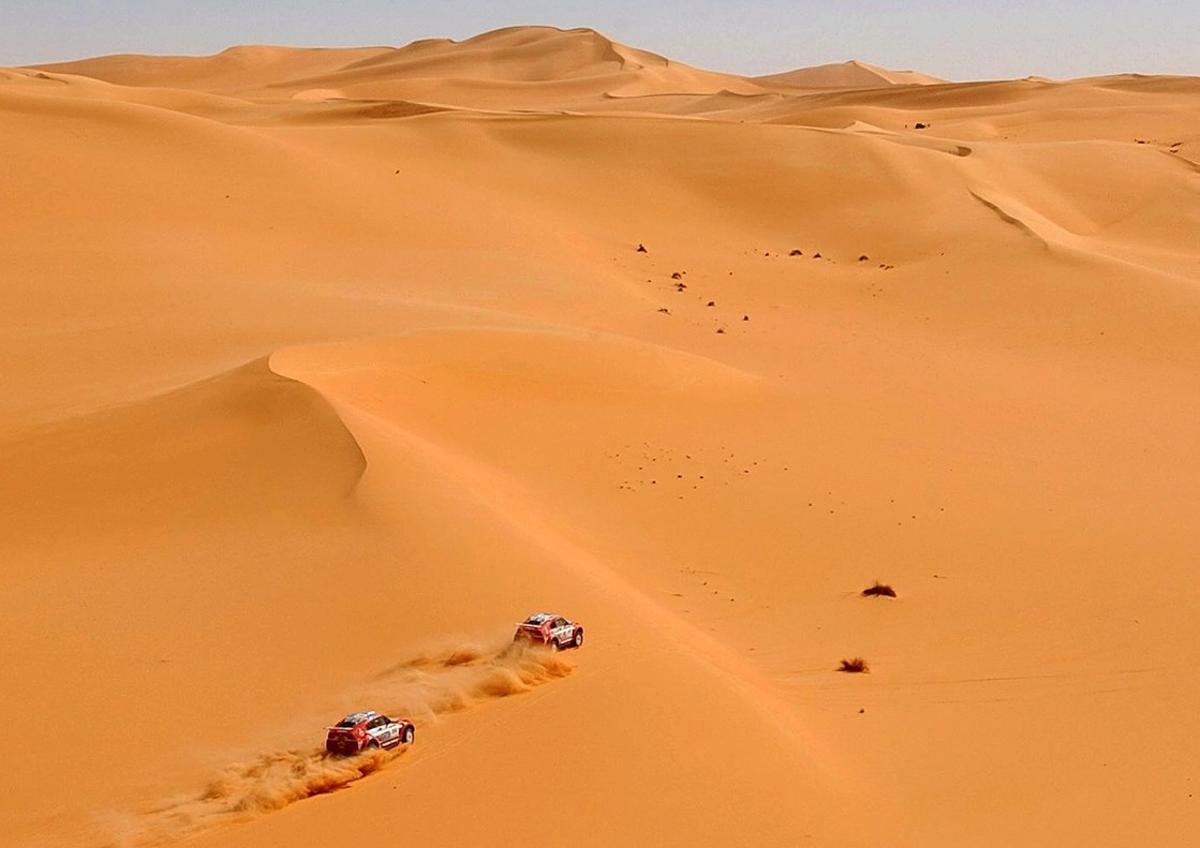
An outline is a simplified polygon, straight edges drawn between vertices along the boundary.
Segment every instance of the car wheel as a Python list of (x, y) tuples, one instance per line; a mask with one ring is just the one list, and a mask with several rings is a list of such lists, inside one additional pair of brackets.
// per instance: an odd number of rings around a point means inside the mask
[(583, 631), (581, 627), (580, 629), (576, 630), (574, 637), (573, 642), (574, 647), (578, 649), (582, 646), (584, 638)]
[(365, 747), (366, 750), (378, 750), (380, 747), (378, 740), (370, 740)]
[(414, 740), (415, 733), (412, 725), (405, 728), (403, 735), (403, 744), (411, 744)]
[(553, 652), (558, 652), (560, 649), (560, 645), (557, 639), (552, 639), (549, 644), (550, 650)]

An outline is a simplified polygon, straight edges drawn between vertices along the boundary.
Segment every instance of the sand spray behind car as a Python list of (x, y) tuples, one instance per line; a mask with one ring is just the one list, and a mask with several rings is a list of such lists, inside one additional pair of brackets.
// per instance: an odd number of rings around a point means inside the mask
[[(331, 756), (318, 747), (265, 753), (245, 762), (230, 766), (200, 791), (122, 818), (113, 828), (117, 833), (109, 844), (139, 848), (167, 843), (218, 825), (254, 817), (280, 809), (301, 800), (341, 789), (375, 772), (409, 750), (405, 745), (391, 750), (371, 749), (350, 757)], [(409, 717), (419, 725), (435, 720), (439, 715), (460, 711), (491, 700), (517, 694), (570, 674), (574, 667), (560, 655), (547, 650), (506, 644), (503, 648), (486, 649), (466, 644), (397, 663), (352, 695), (356, 702), (379, 708), (388, 715)]]
[(376, 700), (385, 705), (389, 715), (409, 717), (418, 723), (435, 719), (439, 715), (467, 709), (481, 702), (522, 693), (547, 682), (570, 674), (574, 667), (560, 656), (543, 649), (505, 643), (502, 648), (487, 649), (472, 645), (462, 645), (447, 651), (414, 659), (393, 667), (380, 675), (364, 691), (360, 700)]

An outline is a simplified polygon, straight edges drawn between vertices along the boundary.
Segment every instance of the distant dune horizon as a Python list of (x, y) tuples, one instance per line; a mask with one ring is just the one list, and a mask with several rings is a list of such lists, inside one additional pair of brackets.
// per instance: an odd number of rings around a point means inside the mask
[[(72, 59), (30, 63), (22, 67), (52, 70), (86, 66), (98, 73), (114, 72), (104, 65), (132, 60), (192, 60), (215, 59), (226, 55), (280, 52), (318, 52), (351, 55), (360, 52), (383, 52), (435, 46), (453, 46), (486, 40), (514, 32), (545, 31), (563, 34), (574, 33), (591, 35), (614, 44), (620, 43), (599, 31), (585, 27), (565, 29), (550, 25), (504, 27), (464, 39), (439, 37), (423, 38), (398, 46), (384, 44), (334, 47), (314, 45), (234, 43), (210, 53), (176, 54), (132, 53), (119, 51)], [(801, 63), (766, 74), (745, 75), (725, 72), (728, 76), (795, 87), (830, 88), (874, 87), (882, 84), (905, 85), (927, 85), (958, 81), (968, 83), (1002, 81), (1008, 78), (985, 75), (971, 75), (959, 80), (949, 80), (911, 69), (900, 70), (887, 68), (859, 57), (831, 63), (805, 64)], [(1018, 78), (1051, 81), (1065, 81), (1096, 78), (1097, 75), (1055, 78), (1036, 74), (1030, 74)], [(1138, 74), (1135, 69), (1113, 68), (1106, 76), (1165, 76), (1160, 74)], [(657, 54), (641, 51), (647, 55), (663, 58)]]

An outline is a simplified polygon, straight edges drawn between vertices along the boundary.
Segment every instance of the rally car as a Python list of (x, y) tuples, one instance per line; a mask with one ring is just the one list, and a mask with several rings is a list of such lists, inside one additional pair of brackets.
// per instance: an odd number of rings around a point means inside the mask
[(584, 631), (582, 625), (550, 613), (541, 612), (530, 616), (518, 625), (513, 642), (528, 642), (547, 646), (554, 650), (569, 648), (579, 648), (583, 645)]
[(392, 719), (373, 710), (352, 713), (327, 730), (326, 749), (330, 754), (351, 755), (371, 748), (392, 748), (402, 744), (411, 744), (416, 736), (412, 722), (404, 719)]

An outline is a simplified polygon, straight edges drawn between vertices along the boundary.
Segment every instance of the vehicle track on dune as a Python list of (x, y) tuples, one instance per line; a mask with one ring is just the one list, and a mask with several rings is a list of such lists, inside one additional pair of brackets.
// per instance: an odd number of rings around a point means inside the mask
[[(103, 848), (146, 848), (172, 843), (217, 826), (253, 819), (309, 798), (342, 790), (408, 753), (408, 745), (389, 750), (371, 749), (350, 757), (332, 756), (320, 748), (310, 747), (264, 752), (227, 767), (200, 789), (132, 813), (113, 826)], [(377, 705), (389, 715), (412, 717), (419, 727), (444, 714), (462, 711), (496, 699), (523, 693), (572, 673), (574, 666), (561, 655), (542, 649), (510, 645), (486, 647), (464, 643), (448, 649), (402, 660), (390, 666), (356, 691), (346, 693), (346, 700)]]

